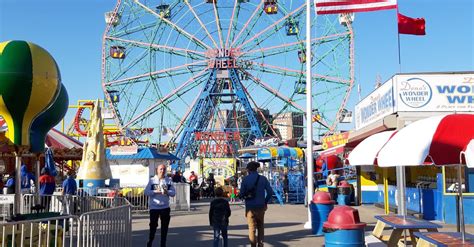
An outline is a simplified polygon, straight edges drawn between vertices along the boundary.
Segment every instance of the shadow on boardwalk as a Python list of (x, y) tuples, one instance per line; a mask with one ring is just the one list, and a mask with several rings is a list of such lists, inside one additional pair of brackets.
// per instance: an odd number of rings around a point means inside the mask
[[(190, 246), (212, 246), (213, 233), (211, 227), (199, 225), (200, 226), (184, 227), (173, 227), (169, 229), (167, 246), (171, 247)], [(287, 244), (289, 242), (308, 237), (310, 232), (304, 229), (286, 232), (282, 234), (271, 235), (272, 228), (291, 228), (298, 224), (296, 223), (267, 223), (265, 226), (266, 233), (265, 240), (266, 245), (286, 247), (284, 246), (296, 246)], [(246, 246), (248, 243), (248, 230), (247, 225), (231, 225), (228, 230), (229, 234), (229, 246)], [(133, 246), (146, 246), (146, 242), (148, 238), (148, 230), (133, 231)], [(154, 246), (159, 246), (160, 237), (158, 229), (154, 242)]]

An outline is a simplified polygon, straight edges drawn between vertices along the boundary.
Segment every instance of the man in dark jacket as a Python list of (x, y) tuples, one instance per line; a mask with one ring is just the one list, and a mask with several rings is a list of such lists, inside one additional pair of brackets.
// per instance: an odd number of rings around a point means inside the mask
[[(258, 174), (257, 169), (260, 165), (258, 162), (252, 161), (247, 164), (248, 175), (243, 179), (240, 191), (241, 195), (248, 195), (250, 191), (255, 190), (254, 197), (245, 199), (246, 216), (249, 229), (249, 239), (252, 247), (256, 247), (257, 246), (262, 247), (264, 238), (264, 216), (267, 209), (267, 205), (272, 198), (273, 192), (269, 182), (267, 178)], [(258, 236), (256, 239), (256, 231), (258, 231)]]
[(222, 188), (218, 187), (215, 191), (215, 194), (217, 198), (212, 201), (210, 206), (209, 217), (209, 221), (211, 226), (213, 227), (214, 233), (213, 247), (219, 247), (219, 239), (221, 234), (224, 241), (224, 247), (228, 247), (228, 241), (227, 228), (229, 223), (229, 219), (231, 212), (229, 204), (227, 200), (223, 196), (224, 192)]

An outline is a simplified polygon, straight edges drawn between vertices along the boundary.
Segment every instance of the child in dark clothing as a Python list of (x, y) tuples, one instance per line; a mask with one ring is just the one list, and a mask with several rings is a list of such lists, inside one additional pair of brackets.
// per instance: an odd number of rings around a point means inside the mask
[(227, 200), (223, 198), (224, 192), (222, 188), (218, 187), (215, 191), (216, 198), (211, 203), (209, 214), (209, 218), (210, 224), (214, 230), (214, 234), (213, 247), (219, 247), (219, 239), (221, 234), (224, 241), (224, 247), (228, 247), (228, 241), (227, 228), (229, 223), (229, 219), (231, 212), (229, 204)]

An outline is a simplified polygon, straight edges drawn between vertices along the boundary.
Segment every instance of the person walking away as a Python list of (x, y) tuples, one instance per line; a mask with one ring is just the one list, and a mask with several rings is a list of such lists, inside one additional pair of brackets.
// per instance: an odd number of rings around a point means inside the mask
[(214, 175), (213, 173), (209, 173), (209, 175), (207, 179), (207, 183), (209, 186), (209, 194), (208, 196), (213, 198), (216, 195), (214, 194), (216, 181), (215, 180)]
[(229, 224), (229, 217), (231, 216), (231, 212), (230, 208), (229, 203), (224, 197), (224, 192), (222, 188), (218, 187), (215, 191), (216, 198), (210, 203), (209, 218), (210, 226), (213, 227), (214, 232), (213, 247), (218, 247), (219, 245), (220, 236), (222, 235), (223, 241), (223, 246), (226, 247), (228, 246), (228, 233), (227, 229)]
[[(260, 165), (258, 162), (252, 161), (247, 164), (248, 175), (243, 179), (240, 191), (240, 193), (245, 200), (245, 215), (247, 219), (249, 234), (249, 239), (252, 247), (261, 247), (265, 245), (263, 243), (264, 239), (264, 216), (267, 209), (267, 205), (272, 198), (273, 192), (269, 182), (267, 178), (258, 174), (257, 170)], [(257, 238), (256, 236), (256, 232), (258, 232)]]
[(336, 201), (337, 199), (337, 188), (339, 177), (339, 176), (335, 170), (331, 170), (331, 172), (328, 176), (326, 180), (326, 182), (328, 189), (329, 194), (330, 192), (331, 198), (331, 199)]
[(153, 242), (158, 224), (158, 219), (161, 219), (161, 247), (166, 247), (166, 242), (168, 230), (170, 219), (170, 212), (169, 197), (175, 197), (175, 189), (173, 185), (172, 181), (169, 177), (165, 177), (167, 168), (165, 164), (159, 164), (154, 177), (151, 177), (145, 189), (144, 194), (149, 197), (150, 222), (149, 225), (149, 237), (147, 247), (151, 247)]
[(77, 184), (75, 180), (75, 175), (73, 171), (69, 171), (67, 174), (67, 178), (63, 181), (62, 185), (63, 189), (62, 194), (65, 199), (66, 206), (66, 210), (67, 214), (75, 214), (77, 209), (76, 206), (77, 204), (73, 202), (74, 198), (74, 195), (78, 194), (77, 193)]
[(54, 177), (49, 174), (49, 170), (47, 168), (43, 168), (41, 172), (41, 175), (39, 179), (39, 194), (41, 198), (41, 204), (44, 208), (45, 212), (48, 212), (50, 207), (51, 197), (53, 194), (56, 186), (55, 185), (55, 181)]

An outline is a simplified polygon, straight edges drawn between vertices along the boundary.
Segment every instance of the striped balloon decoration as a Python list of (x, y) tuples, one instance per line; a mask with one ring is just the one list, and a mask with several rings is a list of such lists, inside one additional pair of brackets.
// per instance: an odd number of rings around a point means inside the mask
[(45, 146), (45, 141), (47, 133), (64, 118), (68, 108), (69, 100), (67, 92), (65, 86), (61, 83), (60, 91), (58, 96), (54, 103), (45, 111), (36, 118), (33, 122), (31, 127), (30, 140), (30, 151), (34, 153), (40, 153), (44, 152)]
[(53, 103), (58, 95), (61, 87), (61, 79), (58, 67), (54, 59), (47, 51), (35, 44), (24, 41), (9, 41), (0, 43), (0, 113), (7, 123), (8, 127), (7, 137), (17, 146), (30, 146), (30, 129), (33, 121)]

